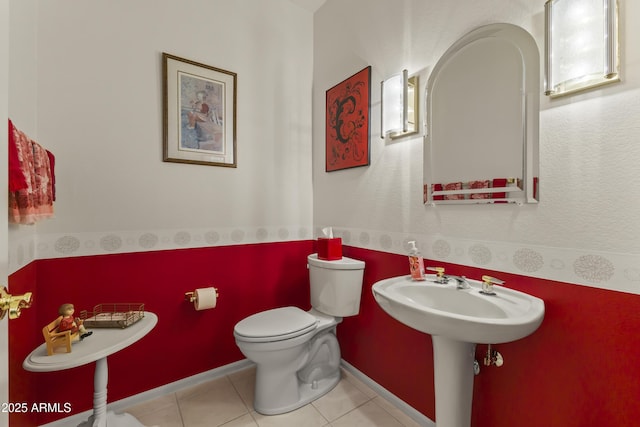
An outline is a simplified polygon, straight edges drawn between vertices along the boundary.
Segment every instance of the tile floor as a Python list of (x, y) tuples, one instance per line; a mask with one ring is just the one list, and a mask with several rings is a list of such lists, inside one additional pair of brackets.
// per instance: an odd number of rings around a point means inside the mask
[(334, 389), (319, 399), (295, 411), (281, 415), (265, 416), (254, 411), (252, 403), (255, 373), (255, 367), (251, 367), (202, 384), (180, 390), (125, 409), (125, 411), (135, 416), (143, 425), (165, 427), (351, 427), (420, 427), (416, 422), (345, 370), (342, 370), (342, 380)]

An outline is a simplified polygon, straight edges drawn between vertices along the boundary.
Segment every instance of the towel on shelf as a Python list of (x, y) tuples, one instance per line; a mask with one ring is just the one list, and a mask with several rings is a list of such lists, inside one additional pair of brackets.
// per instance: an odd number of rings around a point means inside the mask
[[(462, 182), (452, 182), (454, 183), (440, 184), (441, 183), (436, 184), (432, 184), (432, 192), (439, 191), (445, 191), (462, 190), (463, 186)], [(465, 199), (465, 194), (448, 194), (446, 195), (437, 195), (433, 196), (433, 200), (461, 200)]]
[[(53, 182), (52, 171), (47, 151), (16, 128), (11, 126), (12, 135), (10, 142), (12, 141), (16, 151), (19, 168), (24, 178), (26, 186), (9, 192), (9, 222), (20, 224), (32, 224), (41, 219), (53, 217)], [(13, 186), (21, 187), (23, 183), (19, 182)]]
[[(443, 187), (442, 184), (432, 184), (432, 192), (439, 191), (443, 191)], [(435, 195), (437, 196), (433, 196), (433, 200), (444, 200), (444, 196), (442, 195)]]
[[(497, 188), (502, 188), (507, 186), (507, 179), (505, 178), (494, 178), (492, 181), (492, 187)], [(495, 199), (501, 199), (506, 198), (506, 192), (495, 192), (493, 193), (492, 194), (492, 198)], [(494, 203), (508, 203), (505, 201), (497, 201)]]
[[(489, 180), (478, 180), (474, 181), (470, 181), (469, 184), (469, 188), (472, 189), (480, 189), (489, 188)], [(470, 195), (471, 200), (472, 199), (486, 199), (490, 197), (490, 193), (475, 193)]]
[[(447, 191), (457, 190), (461, 190), (463, 189), (462, 182), (451, 182), (453, 183), (448, 183), (444, 185), (444, 190)], [(449, 194), (444, 196), (445, 201), (446, 200), (461, 200), (465, 199), (465, 195), (463, 194)]]

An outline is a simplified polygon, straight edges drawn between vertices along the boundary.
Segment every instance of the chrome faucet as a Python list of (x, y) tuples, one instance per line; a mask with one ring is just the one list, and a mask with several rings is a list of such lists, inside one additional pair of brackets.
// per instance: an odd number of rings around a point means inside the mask
[(469, 289), (471, 287), (467, 280), (465, 276), (447, 276), (456, 280), (456, 289), (461, 290), (465, 289)]
[(444, 268), (440, 267), (427, 267), (426, 270), (435, 271), (436, 273), (436, 278), (434, 281), (435, 283), (444, 284), (448, 284), (450, 279), (454, 279), (456, 282), (456, 289), (460, 290), (464, 289), (468, 289), (471, 287), (467, 280), (465, 276), (461, 276), (445, 275), (444, 272)]

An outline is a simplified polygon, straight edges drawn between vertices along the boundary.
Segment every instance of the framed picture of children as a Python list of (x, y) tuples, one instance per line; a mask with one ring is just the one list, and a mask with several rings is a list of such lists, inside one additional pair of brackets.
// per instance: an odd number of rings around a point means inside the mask
[(370, 91), (371, 67), (368, 66), (345, 80), (326, 91), (326, 172), (369, 165), (370, 159), (370, 148), (369, 143), (370, 121), (369, 115), (370, 103)]
[(230, 167), (237, 167), (236, 154), (236, 93), (237, 77), (235, 73), (168, 54), (162, 53), (163, 71), (164, 138), (163, 161)]

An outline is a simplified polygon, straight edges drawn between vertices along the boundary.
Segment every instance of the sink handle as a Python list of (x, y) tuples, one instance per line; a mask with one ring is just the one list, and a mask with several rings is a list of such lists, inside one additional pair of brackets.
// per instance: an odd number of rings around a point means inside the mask
[(448, 283), (448, 279), (444, 276), (445, 268), (441, 267), (426, 267), (426, 270), (433, 271), (437, 272), (436, 273), (437, 278), (436, 282), (439, 283)]
[(482, 278), (483, 283), (482, 284), (482, 289), (481, 293), (487, 295), (496, 295), (495, 291), (493, 290), (493, 286), (497, 284), (497, 285), (501, 285), (505, 283), (504, 281), (487, 275), (483, 275)]
[(426, 267), (426, 270), (433, 271), (435, 271), (438, 277), (442, 277), (444, 275), (445, 269), (442, 267)]
[(501, 285), (505, 283), (505, 281), (487, 275), (483, 275), (482, 278), (483, 282), (489, 282), (493, 284), (496, 284)]

